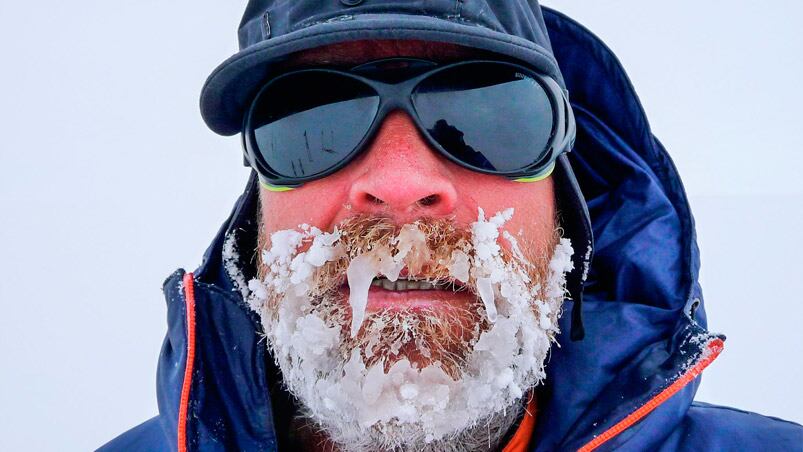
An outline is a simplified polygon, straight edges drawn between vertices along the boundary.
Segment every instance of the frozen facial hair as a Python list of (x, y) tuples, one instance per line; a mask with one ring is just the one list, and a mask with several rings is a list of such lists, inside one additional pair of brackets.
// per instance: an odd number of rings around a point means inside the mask
[[(463, 231), (445, 220), (422, 220), (399, 227), (382, 218), (354, 217), (328, 233), (304, 224), (296, 230), (281, 230), (270, 235), (270, 249), (262, 250), (259, 276), (248, 283), (248, 303), (261, 317), (269, 348), (281, 369), (286, 387), (301, 403), (303, 412), (342, 450), (464, 450), (494, 447), (519, 416), (528, 392), (543, 380), (545, 359), (558, 331), (557, 321), (566, 292), (565, 274), (572, 269), (570, 240), (556, 237), (536, 251), (520, 248), (514, 236), (499, 229), (514, 215), (511, 208), (487, 218), (481, 208), (476, 221)], [(446, 291), (463, 292), (464, 303), (446, 303), (429, 308), (366, 310), (370, 287), (382, 280), (397, 281), (400, 277)], [(508, 241), (508, 248), (500, 247), (500, 238)]]

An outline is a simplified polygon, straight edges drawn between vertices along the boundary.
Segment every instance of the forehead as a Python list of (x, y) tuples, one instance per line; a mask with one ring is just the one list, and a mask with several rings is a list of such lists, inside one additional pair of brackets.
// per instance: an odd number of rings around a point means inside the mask
[(349, 67), (365, 62), (383, 58), (399, 56), (414, 57), (440, 62), (450, 62), (474, 58), (492, 58), (494, 53), (454, 44), (414, 40), (363, 40), (338, 43), (306, 50), (289, 55), (288, 59), (281, 64), (282, 68), (310, 66), (322, 64)]

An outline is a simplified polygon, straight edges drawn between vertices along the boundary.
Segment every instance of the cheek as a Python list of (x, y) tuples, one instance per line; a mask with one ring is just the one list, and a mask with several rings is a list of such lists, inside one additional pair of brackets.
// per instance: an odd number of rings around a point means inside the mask
[[(538, 182), (526, 183), (515, 182), (499, 177), (483, 175), (474, 175), (470, 180), (461, 184), (460, 192), (465, 199), (470, 199), (471, 205), (482, 207), (488, 217), (508, 208), (514, 208), (513, 218), (505, 224), (504, 228), (520, 241), (524, 238), (540, 243), (544, 243), (550, 239), (554, 231), (556, 214), (554, 188), (552, 177)], [(474, 206), (472, 222), (476, 219), (477, 212)]]
[(339, 184), (334, 181), (314, 181), (294, 190), (283, 192), (272, 192), (265, 189), (260, 189), (260, 199), (262, 207), (261, 215), (265, 233), (269, 234), (280, 230), (295, 229), (302, 224), (313, 226), (325, 231), (331, 230), (334, 225), (333, 220), (346, 203), (347, 187), (343, 184)]
[[(555, 208), (553, 183), (551, 178), (532, 183), (518, 183), (499, 177), (458, 170), (453, 179), (458, 198), (453, 216), (459, 224), (469, 224), (477, 219), (477, 207), (482, 207), (488, 217), (508, 208), (514, 208), (514, 215), (504, 228), (518, 239), (524, 238), (540, 244), (551, 238), (554, 228)], [(268, 234), (276, 231), (296, 228), (301, 224), (308, 224), (330, 232), (338, 221), (349, 215), (348, 204), (349, 181), (344, 173), (309, 183), (297, 189), (286, 192), (271, 192), (262, 188), (260, 194), (264, 232)]]

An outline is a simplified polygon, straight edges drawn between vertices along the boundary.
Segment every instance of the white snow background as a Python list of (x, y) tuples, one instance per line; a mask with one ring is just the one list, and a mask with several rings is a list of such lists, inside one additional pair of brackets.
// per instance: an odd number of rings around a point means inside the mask
[[(217, 137), (205, 127), (198, 112), (198, 93), (210, 70), (236, 50), (235, 32), (245, 1), (95, 1), (55, 2), (0, 2), (0, 135), (0, 357), (0, 450), (89, 450), (156, 414), (155, 372), (166, 323), (161, 283), (177, 266), (192, 270), (243, 187), (248, 171), (242, 167), (239, 139)], [(803, 422), (803, 327), (803, 278), (799, 277), (803, 244), (803, 182), (800, 177), (803, 148), (800, 107), (803, 103), (803, 40), (796, 20), (803, 15), (803, 3), (785, 0), (766, 5), (755, 1), (593, 2), (554, 0), (544, 2), (566, 12), (598, 34), (619, 56), (635, 85), (655, 131), (673, 156), (685, 183), (697, 221), (702, 258), (702, 279), (711, 329), (728, 334), (725, 351), (705, 373), (697, 399)]]

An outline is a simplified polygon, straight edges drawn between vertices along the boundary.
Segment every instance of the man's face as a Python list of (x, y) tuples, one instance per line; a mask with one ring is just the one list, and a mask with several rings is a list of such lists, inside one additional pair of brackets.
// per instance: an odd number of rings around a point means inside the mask
[[(287, 192), (272, 192), (263, 188), (260, 194), (262, 231), (266, 237), (276, 231), (295, 228), (303, 223), (328, 231), (345, 219), (358, 214), (382, 215), (401, 225), (423, 217), (452, 219), (456, 224), (466, 226), (477, 219), (478, 207), (490, 214), (512, 207), (516, 213), (504, 228), (516, 237), (533, 244), (543, 244), (549, 242), (554, 233), (555, 199), (552, 177), (533, 183), (519, 183), (500, 176), (482, 174), (459, 166), (442, 156), (427, 143), (406, 113), (396, 110), (386, 117), (372, 142), (363, 153), (346, 167), (330, 176), (307, 183), (297, 189)], [(480, 51), (449, 44), (414, 41), (357, 41), (322, 47), (298, 53), (286, 63), (287, 68), (341, 63), (347, 67), (378, 59), (395, 56), (409, 56), (447, 62), (481, 57)]]
[[(306, 414), (340, 445), (360, 443), (365, 449), (443, 447), (442, 438), (468, 432), (479, 436), (485, 446), (500, 439), (520, 411), (522, 397), (543, 377), (543, 361), (557, 329), (556, 322), (563, 296), (571, 249), (558, 243), (553, 183), (551, 178), (531, 183), (514, 182), (500, 176), (484, 175), (456, 165), (431, 148), (405, 112), (393, 111), (384, 119), (377, 133), (362, 154), (340, 171), (287, 192), (260, 191), (260, 272), (261, 314), (271, 349), (281, 366), (286, 384), (302, 404)], [(286, 68), (339, 64), (347, 67), (391, 56), (412, 56), (443, 62), (486, 57), (473, 50), (452, 45), (405, 41), (362, 41), (329, 46), (299, 53), (285, 63)]]

